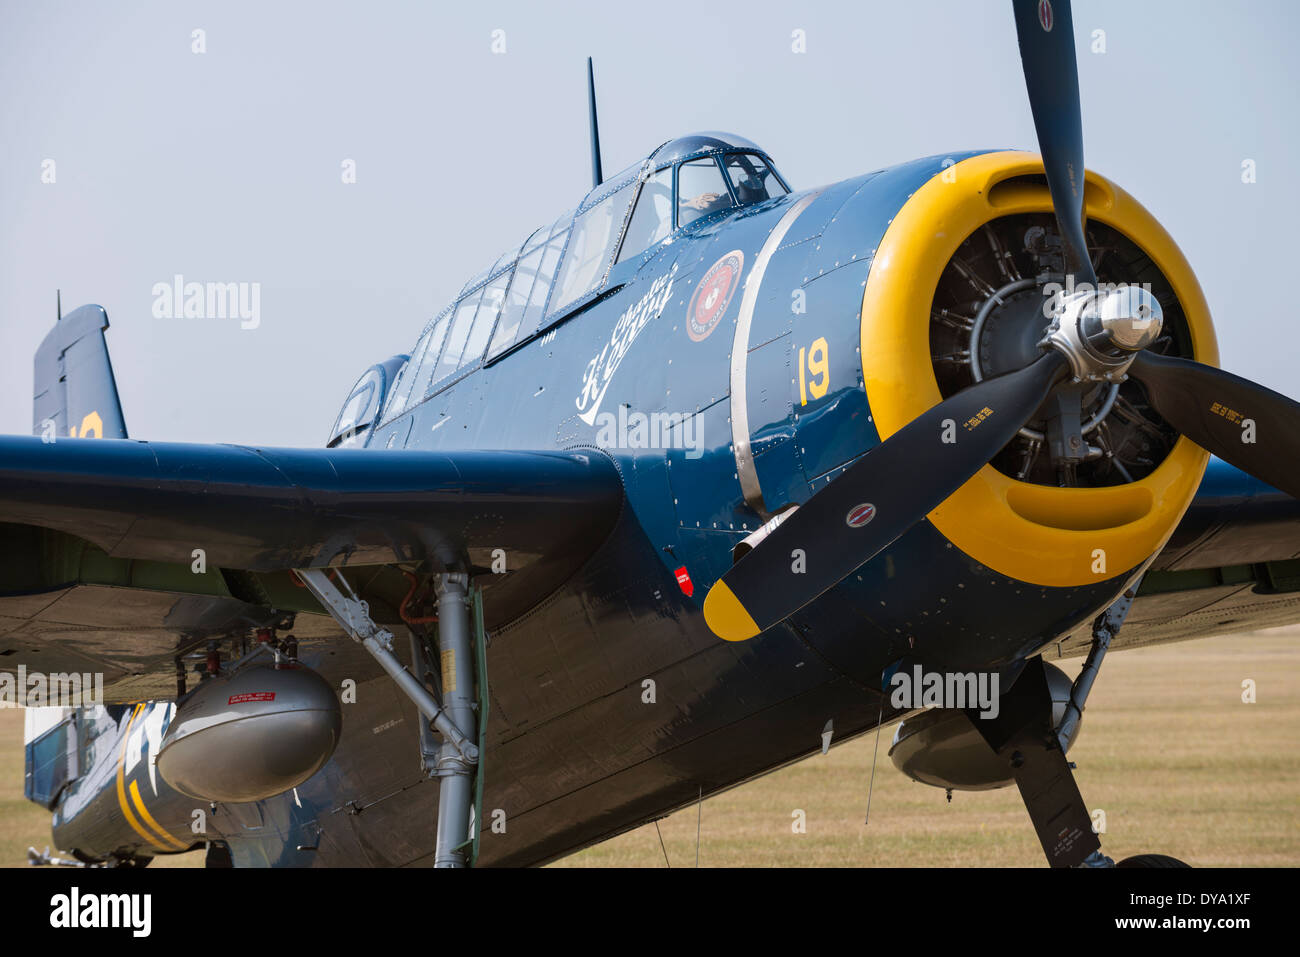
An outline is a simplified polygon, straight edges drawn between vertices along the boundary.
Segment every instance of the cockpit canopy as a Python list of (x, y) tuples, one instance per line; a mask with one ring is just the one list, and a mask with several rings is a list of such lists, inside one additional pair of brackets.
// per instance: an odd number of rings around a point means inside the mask
[(782, 196), (790, 191), (764, 151), (748, 140), (726, 133), (702, 133), (674, 139), (593, 189), (577, 208), (535, 231), (466, 284), (457, 299), (427, 326), (388, 396), (381, 418), (385, 423), (479, 366), (541, 332), (576, 306), (598, 295), (621, 264), (636, 260), (675, 232), (720, 213)]

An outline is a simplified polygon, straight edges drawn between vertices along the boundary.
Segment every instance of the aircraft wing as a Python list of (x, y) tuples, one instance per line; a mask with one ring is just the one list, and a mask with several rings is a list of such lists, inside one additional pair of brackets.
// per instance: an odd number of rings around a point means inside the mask
[(396, 624), (409, 586), (402, 569), (466, 564), (484, 575), (489, 627), (522, 613), (570, 577), (611, 532), (623, 506), (623, 487), (614, 464), (597, 449), (563, 452), (286, 449), (108, 440), (2, 436), (0, 451), (0, 671), (103, 672), (109, 702), (173, 695), (175, 659), (208, 640), (299, 617), (292, 627), (300, 639), (342, 634), (291, 572), (296, 568), (334, 566), (371, 605), (373, 618)]
[[(1300, 622), (1300, 501), (1213, 457), (1197, 494), (1173, 535), (1147, 571), (1128, 617), (1111, 647), (1116, 649), (1256, 630)], [(1089, 626), (1082, 627), (1060, 644), (1062, 658), (1086, 653), (1090, 638)]]

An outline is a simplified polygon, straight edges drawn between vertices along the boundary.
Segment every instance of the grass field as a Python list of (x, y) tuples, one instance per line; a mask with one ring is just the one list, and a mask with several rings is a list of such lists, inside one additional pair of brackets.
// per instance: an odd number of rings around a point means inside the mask
[[(1077, 779), (1088, 806), (1106, 812), (1103, 850), (1115, 858), (1146, 852), (1168, 853), (1200, 866), (1297, 866), (1300, 859), (1300, 627), (1113, 653), (1105, 662), (1071, 758), (1078, 763)], [(1016, 789), (955, 794), (949, 806), (941, 790), (914, 783), (897, 773), (886, 755), (894, 729), (882, 729), (868, 826), (863, 824), (876, 735), (867, 735), (703, 802), (699, 853), (701, 866), (1043, 866), (1044, 859)], [(49, 814), (22, 799), (22, 712), (0, 710), (0, 865), (23, 865), (27, 846), (49, 843)], [(618, 837), (560, 861), (557, 866), (665, 866), (665, 849), (671, 866), (693, 866), (696, 852), (696, 807)], [(1257, 703), (1241, 702), (1243, 679), (1256, 681)], [(154, 864), (199, 865), (203, 855), (191, 854)], [(792, 812), (806, 812), (806, 833), (792, 834)], [(1073, 676), (1081, 660), (1060, 663)]]

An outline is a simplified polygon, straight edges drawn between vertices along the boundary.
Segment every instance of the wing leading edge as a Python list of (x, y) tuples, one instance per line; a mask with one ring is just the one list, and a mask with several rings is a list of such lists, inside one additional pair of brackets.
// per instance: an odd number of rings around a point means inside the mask
[(441, 452), (350, 449), (265, 449), (239, 446), (63, 439), (47, 443), (36, 437), (0, 436), (0, 522), (55, 529), (89, 541), (114, 558), (191, 563), (194, 549), (204, 549), (206, 563), (254, 572), (338, 564), (376, 564), (430, 560), (450, 567), (476, 547), (539, 555), (592, 550), (611, 530), (622, 503), (622, 485), (612, 461), (597, 450), (564, 452), (482, 451)]

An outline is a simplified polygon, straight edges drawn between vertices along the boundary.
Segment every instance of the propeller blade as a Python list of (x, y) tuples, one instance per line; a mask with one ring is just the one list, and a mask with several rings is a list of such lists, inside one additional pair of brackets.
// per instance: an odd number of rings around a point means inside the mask
[(1076, 281), (1096, 285), (1096, 276), (1088, 254), (1083, 224), (1084, 194), (1084, 158), (1080, 100), (1070, 0), (1012, 0), (1024, 75), (1040, 150), (1065, 253), (1067, 272), (1075, 275)]
[(1147, 386), (1148, 397), (1156, 410), (1175, 429), (1211, 453), (1296, 498), (1300, 498), (1300, 404), (1268, 388), (1222, 370), (1192, 360), (1162, 356), (1145, 351), (1138, 352), (1128, 372)]
[(721, 639), (743, 641), (785, 619), (859, 568), (934, 509), (1000, 451), (1035, 412), (1068, 365), (1064, 357), (1054, 350), (1021, 370), (981, 382), (958, 393), (925, 412), (867, 454), (792, 513), (719, 579), (709, 591), (703, 609), (707, 624)]

